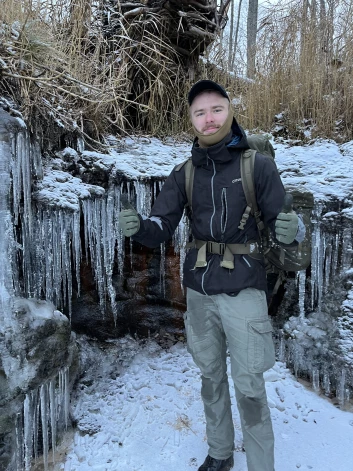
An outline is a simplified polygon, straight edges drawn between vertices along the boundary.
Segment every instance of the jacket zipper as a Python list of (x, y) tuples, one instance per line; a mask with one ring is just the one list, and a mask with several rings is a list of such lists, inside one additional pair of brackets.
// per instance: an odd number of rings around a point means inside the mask
[(224, 234), (226, 230), (227, 224), (228, 213), (227, 200), (226, 188), (222, 188), (221, 199), (221, 203), (222, 207), (221, 216), (220, 227), (221, 225), (221, 240), (223, 243), (224, 238)]
[(216, 170), (214, 161), (211, 159), (210, 159), (212, 163), (213, 167), (213, 175), (211, 179), (211, 192), (213, 209), (213, 213), (210, 219), (210, 230), (211, 236), (215, 239), (213, 232), (213, 221), (216, 211), (215, 205), (214, 188), (214, 179), (216, 175)]
[[(210, 219), (210, 232), (212, 237), (214, 238), (213, 231), (213, 219), (215, 215), (216, 211), (215, 205), (214, 190), (214, 179), (216, 175), (216, 170), (214, 161), (211, 159), (209, 159), (212, 163), (213, 167), (213, 174), (211, 178), (211, 193), (213, 209), (213, 213)], [(202, 276), (201, 286), (203, 291), (206, 296), (208, 294), (207, 293), (204, 287), (204, 280), (209, 268), (209, 267), (208, 263), (206, 269), (204, 272)], [(207, 157), (208, 159), (208, 154), (207, 153)]]

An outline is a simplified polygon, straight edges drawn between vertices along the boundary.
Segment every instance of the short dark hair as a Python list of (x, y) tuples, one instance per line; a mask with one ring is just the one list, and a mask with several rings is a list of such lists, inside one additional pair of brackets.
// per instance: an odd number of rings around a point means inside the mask
[(192, 103), (196, 96), (205, 91), (215, 91), (219, 93), (229, 101), (229, 97), (226, 91), (222, 86), (211, 80), (200, 80), (193, 85), (189, 92), (188, 97), (188, 102), (190, 107)]

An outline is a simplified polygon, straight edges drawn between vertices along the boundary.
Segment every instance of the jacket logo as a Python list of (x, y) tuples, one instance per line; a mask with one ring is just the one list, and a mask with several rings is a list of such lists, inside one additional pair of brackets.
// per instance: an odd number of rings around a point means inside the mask
[(233, 183), (241, 182), (241, 178), (237, 178), (237, 179), (232, 180), (232, 184)]

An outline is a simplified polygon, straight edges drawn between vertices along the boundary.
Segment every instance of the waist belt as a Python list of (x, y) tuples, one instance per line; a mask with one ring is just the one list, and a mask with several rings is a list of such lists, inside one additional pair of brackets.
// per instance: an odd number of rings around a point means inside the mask
[(204, 241), (195, 239), (188, 247), (194, 247), (198, 249), (198, 253), (196, 262), (194, 268), (203, 267), (207, 266), (206, 255), (207, 252), (224, 256), (220, 264), (223, 268), (234, 269), (234, 259), (233, 255), (237, 254), (238, 255), (253, 254), (260, 253), (259, 247), (257, 242), (249, 242), (245, 244), (233, 244), (219, 243), (211, 241)]

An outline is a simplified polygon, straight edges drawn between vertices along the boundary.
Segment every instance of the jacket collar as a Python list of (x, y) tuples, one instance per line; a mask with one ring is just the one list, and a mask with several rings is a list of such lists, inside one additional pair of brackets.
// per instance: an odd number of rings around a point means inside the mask
[(227, 136), (218, 143), (212, 146), (205, 148), (201, 148), (198, 144), (198, 139), (195, 138), (191, 152), (192, 154), (192, 161), (195, 166), (207, 165), (209, 163), (208, 159), (212, 160), (216, 163), (225, 163), (235, 158), (234, 152), (230, 152), (230, 150), (240, 150), (238, 151), (249, 149), (249, 147), (244, 130), (238, 125), (237, 121), (233, 117), (233, 121), (231, 131)]

